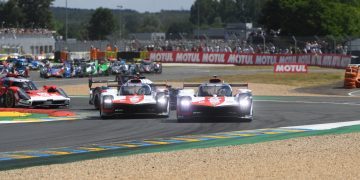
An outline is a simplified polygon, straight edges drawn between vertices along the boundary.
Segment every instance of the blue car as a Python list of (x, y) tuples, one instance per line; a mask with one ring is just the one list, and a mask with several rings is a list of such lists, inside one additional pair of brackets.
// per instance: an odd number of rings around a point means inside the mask
[(40, 77), (42, 78), (46, 78), (55, 77), (60, 78), (64, 77), (64, 71), (65, 73), (64, 66), (61, 64), (55, 64), (45, 67), (41, 68), (40, 71)]
[(29, 63), (28, 68), (29, 66), (30, 70), (38, 70), (44, 66), (44, 62), (43, 64), (41, 61), (33, 59), (34, 58), (25, 58), (27, 59)]
[(27, 59), (23, 58), (19, 58), (15, 61), (14, 62), (14, 70), (13, 70), (15, 74), (25, 77), (29, 77), (29, 74), (28, 63)]
[(63, 77), (68, 78), (72, 78), (75, 74), (74, 67), (72, 63), (73, 62), (67, 61), (65, 62), (64, 63), (64, 67), (63, 65), (64, 70)]

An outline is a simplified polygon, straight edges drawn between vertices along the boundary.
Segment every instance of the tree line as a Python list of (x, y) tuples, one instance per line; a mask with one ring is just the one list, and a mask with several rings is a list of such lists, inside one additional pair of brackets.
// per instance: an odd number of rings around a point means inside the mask
[[(177, 38), (181, 36), (191, 36), (194, 28), (225, 27), (227, 23), (250, 22), (267, 30), (281, 30), (281, 35), (310, 36), (321, 36), (325, 35), (340, 36), (360, 36), (360, 0), (246, 0), (196, 0), (191, 7), (190, 11), (163, 11), (155, 13), (140, 13), (136, 11), (124, 9), (116, 9), (98, 8), (95, 10), (75, 9), (67, 8), (68, 18), (68, 37), (83, 40), (93, 40), (126, 37), (131, 33), (146, 32), (166, 32), (168, 37)], [(0, 5), (0, 20), (2, 27), (21, 27), (32, 28), (37, 27), (54, 29), (61, 35), (65, 36), (65, 8), (61, 8), (51, 7), (53, 0), (10, 0)]]

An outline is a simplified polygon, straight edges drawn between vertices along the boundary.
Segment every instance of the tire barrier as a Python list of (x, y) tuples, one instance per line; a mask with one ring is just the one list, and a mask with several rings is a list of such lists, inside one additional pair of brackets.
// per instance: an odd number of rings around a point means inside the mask
[(348, 89), (359, 88), (360, 88), (360, 81), (359, 67), (360, 65), (354, 64), (349, 64), (345, 71), (344, 86), (344, 88)]

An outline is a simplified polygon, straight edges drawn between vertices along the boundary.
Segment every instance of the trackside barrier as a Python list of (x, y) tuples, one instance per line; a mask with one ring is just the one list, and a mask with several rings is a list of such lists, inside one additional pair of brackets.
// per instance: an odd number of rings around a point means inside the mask
[(160, 61), (164, 63), (188, 63), (211, 64), (224, 64), (247, 65), (273, 65), (277, 63), (293, 63), (304, 64), (314, 66), (334, 68), (340, 68), (345, 69), (351, 62), (351, 56), (335, 54), (273, 54), (248, 54), (226, 53), (215, 53), (193, 52), (150, 52), (150, 60), (155, 61)]
[(359, 67), (360, 65), (358, 64), (349, 64), (345, 71), (344, 86), (344, 88), (351, 89), (356, 88), (360, 88), (360, 84), (359, 80), (360, 78)]

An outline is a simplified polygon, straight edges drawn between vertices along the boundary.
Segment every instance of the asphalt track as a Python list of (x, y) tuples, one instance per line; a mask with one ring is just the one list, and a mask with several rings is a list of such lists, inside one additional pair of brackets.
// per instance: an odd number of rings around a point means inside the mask
[[(344, 97), (257, 97), (254, 103), (255, 115), (253, 122), (241, 122), (235, 119), (199, 119), (186, 123), (177, 123), (175, 116), (175, 112), (172, 112), (170, 118), (162, 119), (145, 115), (141, 115), (133, 117), (119, 117), (109, 120), (101, 120), (97, 112), (89, 105), (87, 97), (74, 97), (70, 109), (81, 115), (81, 119), (73, 121), (62, 121), (41, 123), (9, 124), (0, 125), (0, 152), (16, 151), (34, 149), (65, 147), (70, 147), (93, 144), (104, 143), (109, 143), (157, 138), (172, 137), (176, 136), (202, 134), (231, 131), (281, 127), (314, 124), (359, 120), (360, 110), (360, 102), (358, 98)], [(54, 82), (58, 85), (62, 85), (74, 83), (79, 84), (77, 81), (86, 82), (86, 79), (74, 80), (51, 79), (45, 81), (50, 81)], [(43, 81), (32, 76), (38, 85)], [(165, 77), (157, 75), (158, 80)], [(202, 70), (207, 74), (206, 70)]]

